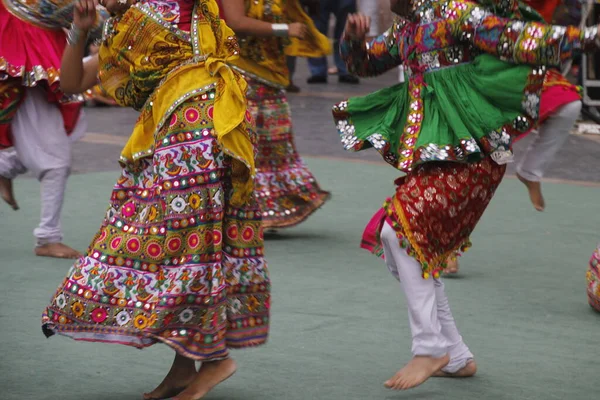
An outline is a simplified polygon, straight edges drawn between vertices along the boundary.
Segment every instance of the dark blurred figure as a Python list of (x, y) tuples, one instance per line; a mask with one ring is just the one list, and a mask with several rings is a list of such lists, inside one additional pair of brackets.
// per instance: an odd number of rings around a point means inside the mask
[[(293, 83), (293, 77), (295, 73), (296, 65), (296, 57), (287, 57), (287, 64), (289, 71), (289, 85), (286, 89), (287, 92), (292, 93), (298, 93), (301, 89)], [(314, 16), (319, 14), (320, 0), (298, 0), (307, 13), (314, 18)]]
[[(359, 83), (359, 79), (349, 74), (343, 61), (339, 53), (339, 40), (343, 32), (348, 15), (357, 12), (356, 0), (321, 0), (319, 5), (318, 14), (310, 13), (317, 28), (322, 33), (327, 35), (329, 26), (330, 16), (333, 14), (336, 20), (334, 31), (333, 53), (339, 82), (344, 83), (356, 84)], [(311, 76), (306, 82), (310, 84), (327, 83), (328, 79), (328, 72), (327, 57), (308, 59)]]

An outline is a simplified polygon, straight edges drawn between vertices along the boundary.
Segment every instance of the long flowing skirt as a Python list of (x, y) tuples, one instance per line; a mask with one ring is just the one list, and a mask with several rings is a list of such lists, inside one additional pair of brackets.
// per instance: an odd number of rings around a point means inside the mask
[(282, 228), (297, 225), (305, 220), (329, 199), (330, 193), (322, 190), (314, 177), (300, 157), (295, 146), (289, 105), (284, 91), (261, 83), (255, 80), (248, 79), (249, 85), (247, 97), (248, 101), (248, 108), (255, 120), (258, 137), (258, 155), (256, 161), (257, 174), (256, 195), (262, 211), (263, 222), (264, 228)]
[(113, 190), (106, 216), (86, 255), (77, 261), (57, 290), (43, 316), (43, 330), (49, 336), (56, 332), (79, 340), (119, 343), (142, 348), (161, 341), (182, 355), (200, 361), (220, 359), (228, 356), (228, 348), (254, 346), (266, 342), (269, 326), (270, 283), (266, 263), (263, 257), (263, 241), (260, 210), (254, 199), (242, 208), (234, 208), (228, 203), (231, 195), (231, 159), (224, 153), (215, 139), (212, 119), (214, 91), (191, 99), (177, 108), (155, 139), (155, 152), (152, 158), (142, 159), (141, 163), (125, 167)]
[(589, 267), (586, 278), (587, 278), (587, 291), (589, 304), (596, 310), (600, 313), (600, 244), (593, 254), (590, 260)]

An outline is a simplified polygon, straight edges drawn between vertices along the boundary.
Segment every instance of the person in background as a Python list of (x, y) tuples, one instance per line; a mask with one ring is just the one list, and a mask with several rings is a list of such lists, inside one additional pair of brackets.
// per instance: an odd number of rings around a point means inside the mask
[(329, 24), (331, 15), (335, 16), (335, 22), (333, 44), (333, 54), (336, 71), (328, 71), (328, 62), (326, 57), (314, 58), (309, 59), (308, 63), (311, 75), (306, 82), (312, 84), (324, 84), (328, 82), (328, 74), (332, 72), (337, 73), (339, 82), (349, 84), (359, 84), (359, 79), (349, 73), (339, 53), (339, 43), (348, 15), (357, 12), (356, 0), (321, 0), (318, 14), (310, 14), (317, 28), (322, 34), (327, 35), (329, 30)]
[[(61, 217), (67, 183), (71, 172), (72, 156), (71, 150), (73, 141), (83, 136), (87, 127), (82, 110), (83, 100), (82, 96), (67, 96), (60, 89), (60, 61), (66, 45), (66, 35), (60, 26), (55, 29), (43, 28), (21, 20), (13, 7), (20, 7), (18, 2), (0, 2), (0, 58), (11, 67), (0, 70), (0, 197), (15, 210), (19, 209), (13, 190), (13, 179), (28, 171), (34, 174), (41, 186), (41, 211), (40, 222), (34, 231), (36, 242), (34, 251), (37, 256), (64, 258), (76, 258), (81, 255), (78, 251), (62, 243), (63, 237)], [(35, 21), (34, 17), (29, 16), (28, 20)]]

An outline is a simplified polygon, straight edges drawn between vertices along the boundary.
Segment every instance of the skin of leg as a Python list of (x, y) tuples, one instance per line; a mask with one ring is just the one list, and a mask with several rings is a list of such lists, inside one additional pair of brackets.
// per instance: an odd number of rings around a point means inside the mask
[(384, 384), (390, 389), (403, 390), (418, 386), (424, 382), (449, 362), (448, 350), (449, 345), (442, 332), (442, 326), (439, 320), (435, 284), (432, 279), (423, 279), (421, 265), (403, 249), (399, 246), (399, 241), (393, 228), (386, 222), (381, 232), (381, 238), (384, 249), (386, 263), (391, 271), (397, 271), (394, 275), (399, 280), (407, 301), (412, 338), (412, 347), (413, 359)]
[(216, 386), (233, 375), (237, 371), (237, 366), (234, 360), (229, 358), (223, 360), (207, 362), (203, 362), (200, 369), (186, 389), (178, 395), (171, 398), (174, 400), (198, 400), (202, 398)]
[(145, 400), (155, 400), (168, 399), (181, 393), (193, 380), (196, 376), (197, 372), (196, 368), (195, 361), (180, 355), (176, 354), (170, 370), (160, 385), (151, 392), (142, 394)]
[(527, 187), (533, 204), (539, 211), (543, 210), (545, 206), (543, 197), (541, 193), (541, 188), (540, 183), (550, 162), (556, 155), (567, 139), (570, 131), (576, 122), (581, 110), (581, 101), (576, 101), (563, 106), (553, 115), (546, 120), (529, 146), (523, 158), (517, 168), (517, 173), (519, 178)]
[(18, 210), (19, 208), (14, 195), (12, 181), (14, 179), (20, 174), (26, 173), (27, 169), (21, 162), (15, 149), (13, 148), (0, 151), (0, 197), (15, 210)]

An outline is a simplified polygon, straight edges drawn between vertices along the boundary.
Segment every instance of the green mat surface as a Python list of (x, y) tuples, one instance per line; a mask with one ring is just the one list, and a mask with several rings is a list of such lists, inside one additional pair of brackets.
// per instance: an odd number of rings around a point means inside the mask
[[(393, 189), (394, 171), (384, 166), (309, 158), (309, 164), (324, 189), (331, 190), (334, 198), (307, 222), (268, 240), (266, 247), (273, 284), (272, 330), (270, 342), (264, 347), (232, 353), (239, 363), (239, 373), (208, 395), (207, 400), (336, 399), (598, 399), (600, 360), (600, 317), (585, 302), (585, 269), (599, 236), (598, 188), (546, 184), (547, 212), (535, 213), (520, 182), (506, 178), (473, 236), (474, 247), (462, 260), (462, 276), (446, 280), (446, 286), (459, 328), (476, 357), (481, 373), (470, 380), (433, 379), (415, 390), (400, 393), (388, 391), (381, 384), (410, 358), (410, 337), (403, 295), (382, 262), (358, 247), (363, 226)], [(34, 257), (32, 231), (39, 217), (39, 187), (37, 181), (24, 179), (15, 183), (22, 210), (16, 213), (0, 207), (0, 261), (0, 400), (108, 400), (139, 399), (142, 392), (153, 388), (167, 372), (174, 353), (160, 344), (143, 351), (119, 345), (79, 343), (63, 337), (45, 338), (40, 329), (40, 314), (72, 263)], [(65, 242), (82, 250), (87, 246), (101, 221), (116, 173), (81, 174), (71, 178), (64, 216)]]

